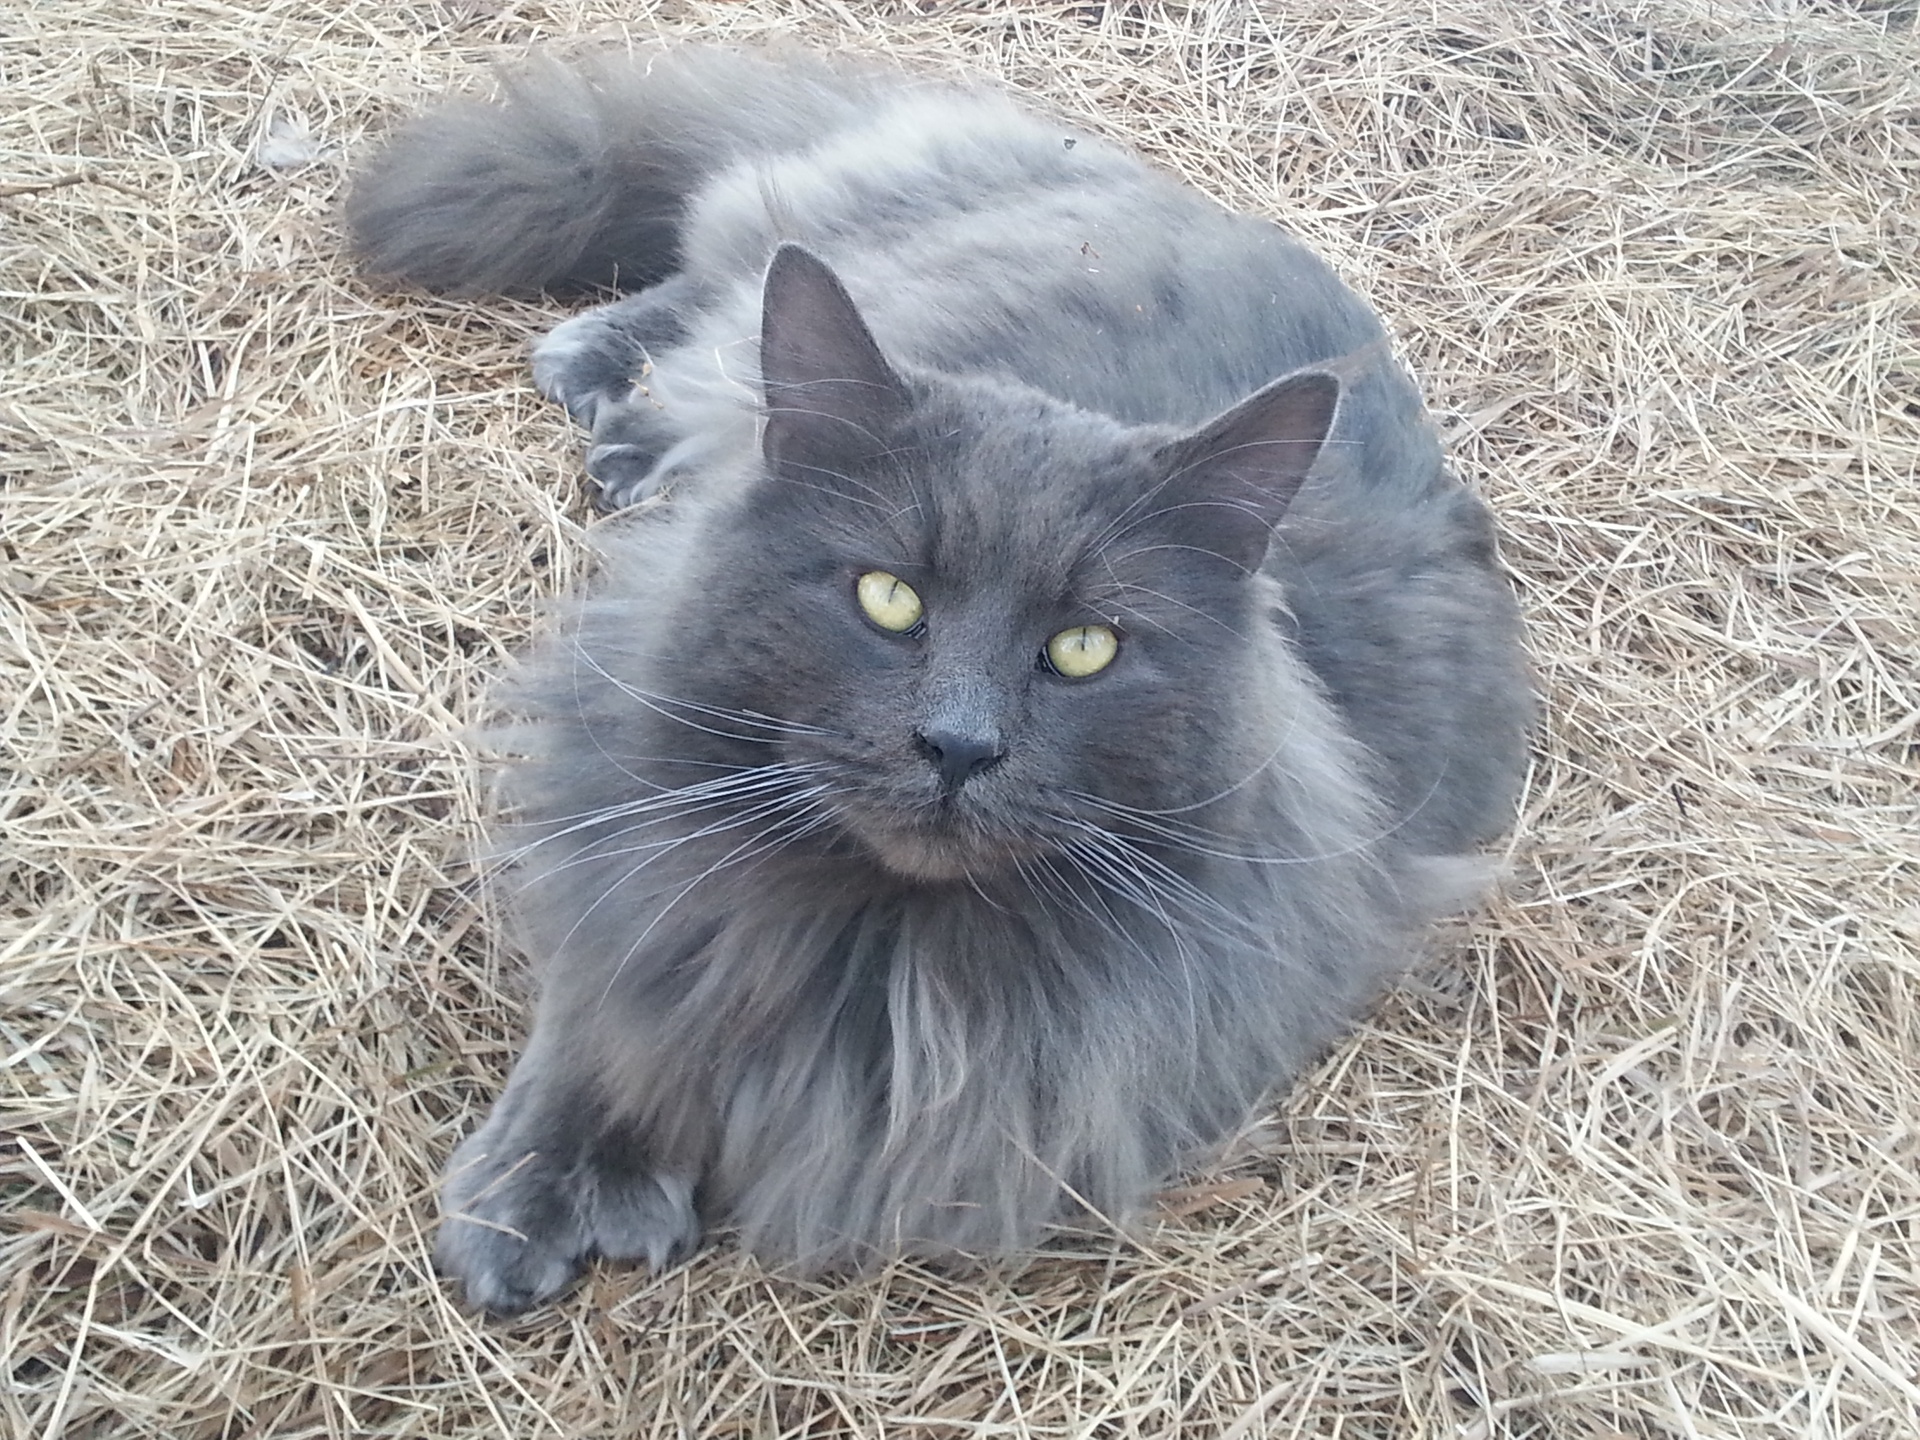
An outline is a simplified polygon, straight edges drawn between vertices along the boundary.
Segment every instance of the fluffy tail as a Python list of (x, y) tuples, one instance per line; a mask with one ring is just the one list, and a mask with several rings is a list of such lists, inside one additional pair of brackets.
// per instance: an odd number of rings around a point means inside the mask
[(543, 61), (511, 83), (502, 103), (456, 102), (406, 124), (356, 176), (345, 209), (352, 247), (365, 267), (433, 289), (466, 294), (614, 284), (631, 289), (661, 280), (679, 266), (678, 231), (689, 197), (709, 175), (745, 154), (800, 150), (860, 115), (875, 86), (872, 78), (812, 61), (780, 62), (727, 50), (691, 48), (649, 57), (611, 57), (575, 66)]

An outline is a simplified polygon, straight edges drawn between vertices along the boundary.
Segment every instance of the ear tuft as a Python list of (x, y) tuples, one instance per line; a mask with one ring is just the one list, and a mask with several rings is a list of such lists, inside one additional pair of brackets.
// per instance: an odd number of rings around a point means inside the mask
[(767, 419), (762, 448), (770, 465), (832, 470), (855, 458), (884, 450), (886, 433), (908, 404), (901, 381), (881, 353), (865, 323), (837, 276), (823, 261), (799, 245), (782, 244), (768, 268), (763, 295), (761, 370)]
[(1271, 383), (1195, 432), (1162, 448), (1159, 458), (1171, 473), (1162, 491), (1162, 516), (1180, 533), (1183, 543), (1215, 553), (1246, 573), (1260, 567), (1273, 530), (1307, 476), (1331, 428), (1341, 392), (1338, 379), (1324, 371), (1299, 372)]

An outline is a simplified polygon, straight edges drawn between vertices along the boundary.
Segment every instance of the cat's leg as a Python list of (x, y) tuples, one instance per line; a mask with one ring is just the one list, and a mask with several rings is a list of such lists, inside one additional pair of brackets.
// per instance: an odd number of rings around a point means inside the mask
[(658, 1164), (637, 1127), (615, 1114), (600, 1083), (580, 1073), (578, 1058), (538, 1030), (487, 1122), (455, 1150), (442, 1187), (442, 1220), (434, 1257), (441, 1272), (462, 1282), (468, 1302), (495, 1313), (516, 1313), (562, 1293), (593, 1257), (645, 1261), (657, 1271), (694, 1250), (703, 1230), (692, 1200), (697, 1176)]
[(653, 359), (687, 338), (697, 288), (684, 276), (677, 276), (626, 299), (593, 309), (562, 323), (536, 344), (533, 354), (534, 378), (541, 393), (563, 405), (591, 434), (586, 468), (595, 485), (595, 503), (603, 511), (613, 511), (638, 502), (660, 486), (661, 461), (680, 438), (651, 386)]

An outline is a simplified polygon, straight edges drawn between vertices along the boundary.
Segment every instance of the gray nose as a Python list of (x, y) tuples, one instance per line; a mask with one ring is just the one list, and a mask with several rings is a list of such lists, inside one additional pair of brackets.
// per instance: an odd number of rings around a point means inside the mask
[(915, 739), (922, 752), (940, 773), (946, 792), (955, 793), (969, 778), (990, 768), (1005, 757), (999, 734), (990, 730), (968, 733), (940, 728), (931, 728), (915, 734)]

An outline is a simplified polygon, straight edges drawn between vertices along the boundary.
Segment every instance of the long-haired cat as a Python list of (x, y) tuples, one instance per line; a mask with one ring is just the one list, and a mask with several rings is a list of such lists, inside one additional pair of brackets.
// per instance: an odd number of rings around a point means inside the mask
[(1476, 849), (1510, 823), (1531, 708), (1517, 616), (1484, 507), (1448, 471), (1420, 400), (1369, 308), (1273, 223), (1233, 215), (1120, 149), (991, 95), (815, 61), (696, 49), (534, 70), (499, 104), (459, 104), (411, 123), (360, 172), (347, 209), (354, 247), (370, 269), (456, 292), (615, 284), (638, 293), (565, 322), (535, 349), (536, 382), (592, 432), (587, 465), (609, 510), (644, 504), (602, 527), (599, 579), (534, 653), (509, 704), (528, 721), (510, 783), (516, 914), (541, 983), (535, 1029), (497, 1107), (450, 1162), (438, 1259), (482, 1307), (511, 1312), (556, 1294), (594, 1254), (668, 1263), (718, 1220), (768, 1260), (814, 1268), (1019, 1251), (1074, 1214), (1126, 1218), (1185, 1160), (1222, 1139), (1344, 1027), (1414, 950), (1427, 923), (1472, 898)]

